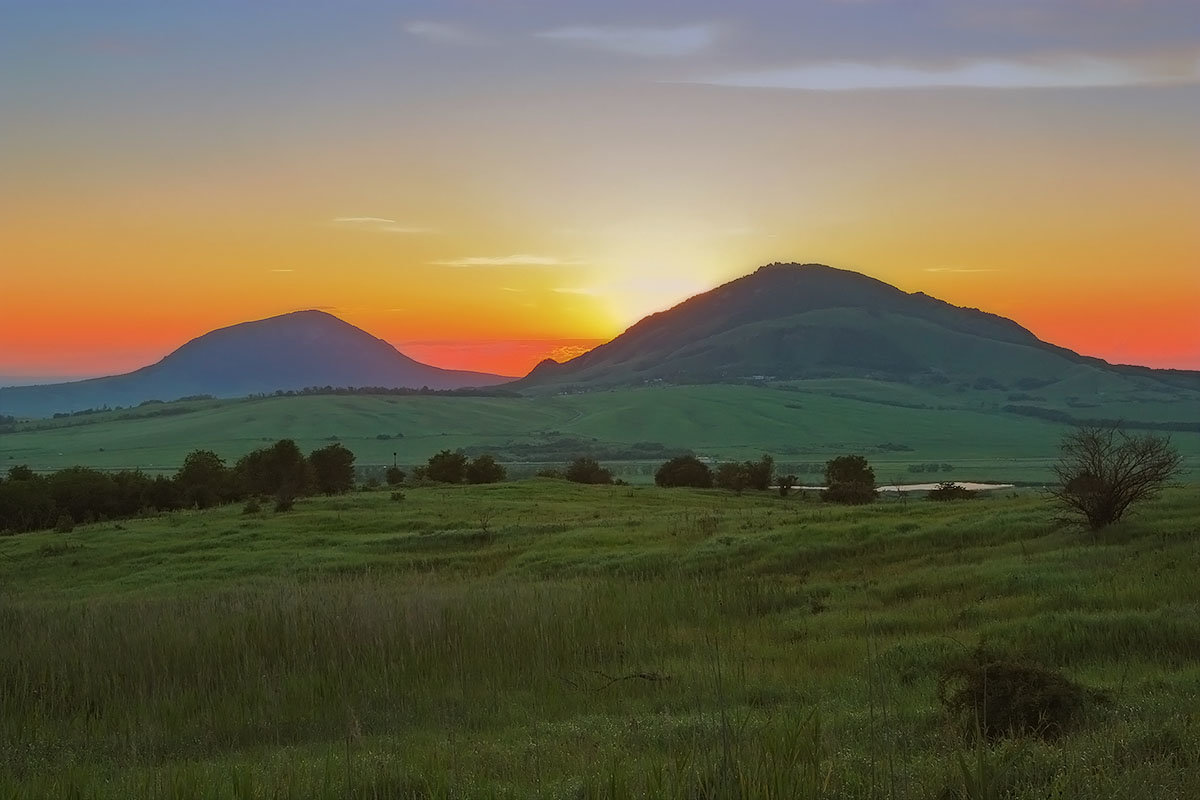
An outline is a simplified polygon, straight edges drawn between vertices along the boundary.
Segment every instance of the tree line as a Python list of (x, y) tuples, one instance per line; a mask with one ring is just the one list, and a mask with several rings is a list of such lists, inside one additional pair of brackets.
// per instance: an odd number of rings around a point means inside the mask
[[(78, 466), (39, 476), (26, 466), (13, 466), (0, 481), (0, 532), (19, 532), (50, 528), (69, 531), (75, 524), (185, 508), (202, 508), (249, 499), (274, 497), (276, 511), (290, 510), (296, 498), (317, 493), (335, 494), (352, 490), (355, 482), (355, 454), (337, 442), (304, 455), (293, 440), (282, 440), (246, 454), (231, 467), (212, 450), (192, 450), (175, 476), (149, 476), (137, 469), (109, 472)], [(1183, 468), (1183, 459), (1166, 437), (1129, 434), (1115, 426), (1081, 426), (1061, 440), (1059, 461), (1052, 467), (1057, 482), (1047, 491), (1068, 514), (1096, 530), (1121, 519), (1132, 505), (1150, 499)], [(776, 474), (774, 458), (766, 453), (755, 461), (729, 461), (713, 467), (691, 454), (670, 458), (655, 471), (655, 483), (661, 487), (718, 488), (735, 492), (776, 490), (785, 497), (796, 485), (796, 474)], [(410, 478), (395, 464), (384, 472), (390, 486), (407, 483), (484, 484), (506, 480), (506, 470), (490, 452), (470, 458), (462, 451), (442, 450), (414, 469)], [(878, 497), (874, 470), (863, 455), (847, 454), (826, 461), (821, 500), (845, 504), (871, 503)], [(544, 470), (537, 475), (584, 484), (623, 483), (593, 457), (580, 456), (561, 469)], [(971, 498), (971, 492), (947, 480), (928, 493), (930, 500), (955, 500)]]
[(0, 481), (0, 531), (21, 532), (51, 528), (69, 530), (76, 524), (134, 517), (142, 514), (188, 508), (203, 508), (260, 497), (273, 497), (277, 511), (289, 510), (296, 498), (318, 493), (334, 494), (350, 490), (354, 485), (354, 454), (342, 445), (332, 444), (304, 455), (293, 440), (279, 440), (276, 444), (247, 453), (231, 467), (212, 450), (194, 450), (186, 456), (182, 466), (174, 476), (151, 476), (137, 469), (111, 472), (76, 466), (41, 476), (26, 466), (13, 466)]

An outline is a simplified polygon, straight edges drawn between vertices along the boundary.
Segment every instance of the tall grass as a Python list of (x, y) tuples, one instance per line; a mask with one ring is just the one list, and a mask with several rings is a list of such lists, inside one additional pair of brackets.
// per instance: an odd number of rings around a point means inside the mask
[[(1191, 713), (1200, 693), (1200, 649), (1191, 566), (1200, 562), (1194, 527), (1200, 499), (1179, 491), (1099, 543), (1041, 521), (1037, 498), (973, 500), (969, 510), (934, 503), (834, 511), (801, 500), (646, 490), (589, 490), (537, 484), (465, 491), (414, 490), (400, 509), (375, 495), (307, 502), (289, 515), (250, 518), (225, 510), (9, 539), (0, 571), (0, 797), (368, 798), (372, 797), (721, 798), (1185, 797), (1200, 780), (1200, 724)], [(1113, 697), (1053, 742), (974, 742), (940, 711), (934, 694), (938, 672), (954, 655), (981, 642), (1061, 670)], [(497, 513), (490, 536), (476, 538), (469, 521), (483, 505)], [(687, 521), (716, 516), (701, 529)]]

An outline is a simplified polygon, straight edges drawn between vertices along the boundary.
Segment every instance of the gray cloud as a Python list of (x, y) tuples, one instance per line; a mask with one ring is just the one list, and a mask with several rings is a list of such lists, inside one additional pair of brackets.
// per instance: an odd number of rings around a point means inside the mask
[(1003, 59), (974, 59), (938, 66), (898, 64), (894, 65), (853, 61), (831, 61), (792, 67), (726, 72), (690, 82), (725, 87), (836, 91), (953, 88), (996, 89), (1043, 88), (1082, 88), (1190, 84), (1200, 81), (1200, 59), (1192, 58), (1167, 62), (1128, 58), (1083, 56), (1050, 56)]
[(709, 48), (717, 39), (717, 30), (712, 26), (704, 23), (674, 27), (569, 26), (540, 32), (534, 35), (540, 38), (565, 44), (582, 46), (614, 53), (650, 57), (677, 57), (691, 55)]
[(455, 24), (432, 21), (412, 21), (404, 25), (404, 31), (409, 34), (438, 44), (461, 45), (477, 44), (481, 41), (480, 37), (466, 29)]

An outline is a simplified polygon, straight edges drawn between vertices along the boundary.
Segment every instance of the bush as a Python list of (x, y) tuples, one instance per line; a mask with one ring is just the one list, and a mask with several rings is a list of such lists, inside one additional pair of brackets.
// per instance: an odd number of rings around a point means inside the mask
[(1082, 520), (1094, 531), (1120, 520), (1132, 504), (1155, 498), (1163, 486), (1182, 469), (1183, 458), (1170, 444), (1169, 438), (1150, 435), (1130, 436), (1115, 425), (1086, 425), (1065, 436), (1060, 444), (1060, 458), (1052, 468), (1058, 483), (1049, 492), (1071, 515)]
[(873, 502), (876, 498), (874, 471), (865, 458), (859, 455), (845, 455), (826, 462), (825, 477), (826, 488), (821, 495), (823, 501), (847, 504), (861, 504)]
[(242, 513), (245, 515), (256, 514), (261, 511), (261, 503), (257, 497), (252, 497), (247, 501), (243, 507)]
[(74, 521), (71, 515), (63, 513), (58, 516), (54, 529), (57, 533), (69, 533), (73, 531), (74, 527)]
[(306, 494), (315, 486), (315, 478), (312, 466), (292, 440), (280, 440), (270, 447), (258, 449), (247, 454), (238, 461), (234, 470), (245, 492), (249, 494), (274, 495), (287, 494), (293, 497)]
[(535, 477), (541, 478), (556, 479), (560, 480), (566, 478), (562, 470), (555, 468), (546, 468), (536, 472)]
[(499, 464), (491, 454), (481, 454), (466, 465), (465, 473), (467, 481), (472, 484), (487, 484), (499, 482), (505, 479), (506, 473), (504, 467)]
[(467, 459), (466, 455), (461, 451), (442, 450), (430, 458), (424, 468), (422, 477), (432, 481), (443, 483), (462, 483), (466, 477)]
[(331, 495), (350, 491), (354, 484), (354, 454), (343, 445), (335, 443), (312, 452), (308, 458), (316, 489), (324, 494)]
[(396, 486), (402, 484), (404, 481), (406, 476), (404, 471), (395, 466), (388, 467), (385, 473), (385, 479), (388, 486)]
[(714, 483), (718, 488), (730, 490), (740, 493), (747, 487), (748, 479), (744, 464), (729, 462), (719, 465), (714, 476)]
[(565, 471), (564, 476), (568, 481), (585, 484), (610, 484), (614, 481), (611, 471), (601, 466), (593, 457), (579, 457), (570, 464)]
[(718, 468), (714, 477), (714, 482), (717, 487), (732, 490), (739, 493), (745, 489), (753, 489), (761, 491), (767, 490), (772, 482), (774, 467), (774, 461), (772, 456), (765, 454), (756, 462), (749, 461), (723, 463)]
[(275, 513), (281, 513), (290, 511), (293, 509), (295, 500), (294, 496), (290, 494), (281, 494), (276, 497), (274, 508)]
[(393, 491), (390, 496), (391, 501), (400, 502), (405, 499), (405, 493), (402, 491)]
[(930, 490), (927, 494), (927, 498), (931, 500), (938, 501), (968, 500), (973, 498), (974, 493), (952, 481), (944, 481), (939, 483), (935, 489)]
[(1049, 737), (1061, 734), (1090, 701), (1105, 701), (1103, 693), (1084, 688), (1057, 672), (1032, 663), (1008, 659), (980, 648), (966, 658), (947, 667), (939, 678), (937, 689), (939, 699), (948, 712), (967, 730), (979, 730), (988, 738), (1027, 734)]
[(676, 487), (711, 488), (713, 484), (713, 475), (709, 467), (693, 455), (684, 455), (672, 459), (661, 465), (655, 473), (655, 484), (661, 487)]

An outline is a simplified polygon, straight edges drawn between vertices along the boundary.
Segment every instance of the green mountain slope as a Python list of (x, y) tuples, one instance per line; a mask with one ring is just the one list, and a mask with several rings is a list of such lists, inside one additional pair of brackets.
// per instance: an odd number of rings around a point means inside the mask
[(820, 265), (775, 264), (690, 299), (669, 310), (647, 317), (611, 342), (562, 364), (546, 361), (515, 386), (530, 389), (584, 389), (655, 382), (692, 383), (844, 377), (864, 377), (926, 385), (982, 382), (1016, 390), (1036, 389), (1073, 372), (1076, 379), (1091, 374), (1093, 382), (1112, 391), (1200, 389), (1200, 374), (1115, 366), (1042, 341), (1011, 320), (974, 309), (957, 307), (920, 293), (910, 294), (861, 274)]

